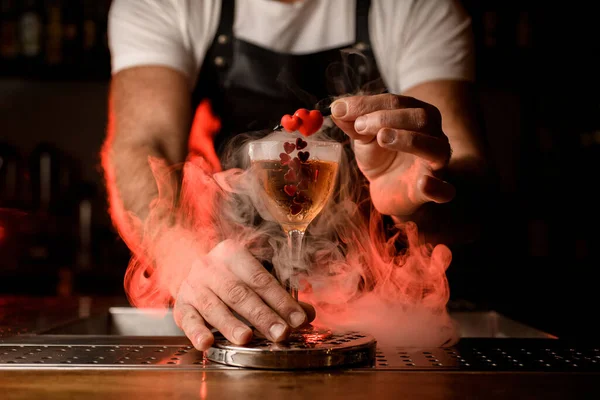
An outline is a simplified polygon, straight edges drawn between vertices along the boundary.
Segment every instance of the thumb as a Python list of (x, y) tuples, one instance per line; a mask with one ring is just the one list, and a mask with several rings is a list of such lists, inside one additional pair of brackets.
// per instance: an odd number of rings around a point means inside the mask
[(305, 324), (308, 324), (312, 322), (316, 317), (316, 312), (314, 307), (310, 304), (302, 302), (299, 302), (300, 306), (302, 307), (305, 312), (307, 316), (307, 320)]

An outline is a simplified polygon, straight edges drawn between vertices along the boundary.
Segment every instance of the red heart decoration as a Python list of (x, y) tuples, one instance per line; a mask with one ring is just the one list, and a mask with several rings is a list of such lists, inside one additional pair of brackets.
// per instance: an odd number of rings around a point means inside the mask
[(295, 147), (299, 150), (305, 149), (308, 144), (307, 142), (302, 140), (301, 138), (297, 138)]
[(290, 196), (294, 196), (295, 192), (296, 194), (297, 189), (296, 185), (285, 185), (284, 187), (284, 191)]
[(303, 121), (297, 116), (292, 116), (288, 114), (287, 114), (282, 117), (280, 122), (284, 129), (289, 132), (293, 132), (297, 130), (301, 126)]
[(285, 142), (284, 145), (284, 149), (287, 154), (289, 154), (293, 151), (295, 150), (296, 146), (295, 144), (289, 142)]
[(292, 203), (290, 207), (290, 211), (292, 215), (296, 215), (300, 213), (302, 210), (302, 205), (294, 203)]
[(291, 158), (288, 154), (284, 153), (280, 153), (280, 156), (281, 164), (284, 165), (288, 164), (290, 162)]
[(303, 135), (307, 137), (317, 132), (321, 127), (323, 123), (323, 116), (320, 111), (316, 110), (298, 109), (294, 115), (302, 120), (302, 124), (298, 127), (298, 131)]
[(293, 169), (296, 171), (298, 171), (300, 167), (300, 160), (297, 158), (299, 157), (293, 157), (295, 158), (288, 162), (289, 168)]
[(302, 152), (298, 152), (298, 157), (302, 162), (306, 162), (308, 159), (310, 155), (310, 153), (306, 151), (300, 151)]
[(296, 173), (293, 168), (292, 170), (291, 167), (284, 176), (284, 179), (288, 182), (292, 182), (296, 181), (297, 177)]

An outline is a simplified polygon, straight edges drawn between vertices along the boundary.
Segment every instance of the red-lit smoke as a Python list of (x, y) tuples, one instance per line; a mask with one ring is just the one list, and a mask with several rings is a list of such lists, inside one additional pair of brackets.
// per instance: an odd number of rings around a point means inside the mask
[[(314, 323), (336, 330), (357, 330), (373, 334), (380, 343), (402, 346), (439, 346), (456, 342), (456, 331), (446, 309), (449, 293), (446, 271), (451, 261), (451, 251), (444, 245), (433, 246), (420, 242), (417, 226), (411, 223), (386, 229), (382, 218), (364, 197), (365, 187), (348, 151), (341, 162), (338, 190), (330, 203), (310, 226), (305, 239), (304, 260), (309, 267), (301, 275), (300, 299), (314, 305), (318, 316)], [(159, 159), (149, 159), (159, 190), (159, 197), (152, 203), (150, 215), (144, 224), (147, 229), (140, 244), (132, 248), (133, 256), (125, 277), (125, 286), (131, 302), (136, 307), (170, 307), (181, 283), (197, 262), (222, 240), (231, 239), (244, 244), (258, 260), (272, 262), (277, 275), (291, 263), (287, 246), (287, 239), (278, 224), (270, 220), (261, 204), (251, 169), (227, 169), (215, 172), (214, 161), (199, 152), (193, 153), (183, 166), (169, 167)], [(183, 179), (178, 200), (168, 176), (177, 168), (183, 168)], [(230, 157), (244, 157), (244, 146), (230, 153)], [(165, 212), (173, 215), (168, 224), (160, 223)]]

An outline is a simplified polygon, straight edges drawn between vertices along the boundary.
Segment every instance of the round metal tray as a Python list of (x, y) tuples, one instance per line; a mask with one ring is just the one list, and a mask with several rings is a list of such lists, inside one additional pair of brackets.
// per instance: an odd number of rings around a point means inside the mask
[(236, 345), (230, 342), (219, 333), (215, 333), (215, 341), (213, 345), (206, 353), (207, 358), (211, 361), (232, 366), (263, 369), (314, 369), (372, 365), (375, 359), (376, 351), (376, 341), (374, 337), (360, 332), (351, 331), (347, 332), (333, 332), (323, 329), (310, 328), (304, 330), (293, 332), (286, 342), (274, 343), (264, 338), (256, 337), (249, 343), (245, 345)]

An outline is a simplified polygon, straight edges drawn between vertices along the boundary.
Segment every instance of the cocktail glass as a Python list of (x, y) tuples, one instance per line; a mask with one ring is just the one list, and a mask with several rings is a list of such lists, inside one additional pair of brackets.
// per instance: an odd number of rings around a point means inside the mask
[(258, 140), (249, 143), (248, 151), (252, 169), (256, 175), (262, 201), (270, 215), (281, 227), (287, 236), (292, 263), (286, 271), (278, 271), (280, 281), (294, 299), (298, 300), (298, 291), (297, 272), (304, 269), (302, 263), (302, 249), (305, 233), (309, 225), (324, 208), (332, 196), (336, 185), (339, 165), (343, 147), (339, 142), (304, 139), (300, 137), (291, 135), (288, 140)]

